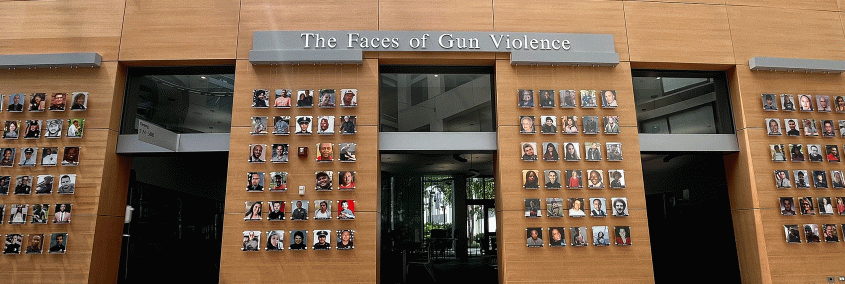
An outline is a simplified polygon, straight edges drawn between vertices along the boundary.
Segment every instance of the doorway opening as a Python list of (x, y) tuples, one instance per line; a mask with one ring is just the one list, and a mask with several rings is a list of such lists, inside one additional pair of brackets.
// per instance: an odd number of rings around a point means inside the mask
[(494, 153), (439, 152), (421, 152), (381, 153), (381, 222), (380, 241), (381, 255), (380, 260), (381, 282), (388, 283), (475, 282), (498, 283), (495, 195), (495, 184), (493, 176)]
[(689, 277), (695, 277), (695, 282), (710, 283), (741, 283), (736, 243), (732, 219), (723, 157), (722, 153), (689, 152), (685, 153), (642, 153), (642, 162), (653, 263), (656, 283), (678, 283)]

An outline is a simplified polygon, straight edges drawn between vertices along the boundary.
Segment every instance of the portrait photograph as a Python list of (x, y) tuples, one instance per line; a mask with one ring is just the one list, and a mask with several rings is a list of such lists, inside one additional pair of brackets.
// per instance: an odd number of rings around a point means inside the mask
[(800, 244), (801, 242), (801, 231), (799, 231), (798, 226), (799, 225), (783, 225), (783, 230), (784, 234), (786, 237), (786, 242), (792, 244)]
[(281, 221), (285, 220), (286, 205), (286, 201), (276, 200), (272, 200), (268, 202), (269, 213), (267, 215), (267, 219), (271, 221)]
[(333, 171), (319, 171), (315, 173), (315, 189), (318, 191), (328, 191), (332, 190), (332, 177)]
[(828, 162), (840, 162), (840, 157), (838, 151), (838, 146), (836, 145), (825, 145), (826, 158)]
[(800, 122), (796, 119), (792, 118), (794, 119), (785, 119), (785, 124), (787, 128), (786, 131), (787, 136), (799, 137), (801, 136), (800, 132), (801, 126)]
[(587, 236), (585, 236), (587, 233), (587, 228), (585, 227), (572, 227), (570, 228), (571, 232), (572, 246), (578, 247), (587, 246), (588, 246)]
[(832, 170), (830, 174), (831, 178), (831, 187), (839, 189), (844, 188), (845, 188), (845, 175), (844, 177), (842, 171), (834, 170)]
[(29, 234), (26, 238), (26, 247), (25, 254), (42, 254), (43, 248), (44, 234)]
[(819, 215), (832, 215), (834, 214), (834, 210), (832, 202), (830, 197), (818, 197), (817, 200), (818, 201)]
[(796, 188), (809, 188), (810, 186), (809, 176), (807, 171), (805, 170), (794, 170), (793, 174), (795, 178), (795, 182)]
[(566, 170), (566, 187), (570, 189), (579, 189), (583, 187), (582, 178), (582, 171), (580, 170)]
[(265, 151), (266, 145), (264, 144), (251, 144), (249, 145), (250, 153), (248, 159), (249, 164), (250, 163), (265, 163), (266, 159), (265, 158)]
[(605, 134), (619, 134), (620, 130), (618, 122), (619, 119), (618, 116), (604, 116), (604, 130)]
[(31, 112), (43, 112), (46, 108), (46, 93), (34, 93), (30, 98), (28, 111)]
[(790, 156), (790, 160), (793, 162), (803, 162), (805, 161), (805, 157), (803, 149), (803, 145), (799, 144), (788, 144), (789, 148)]
[(541, 116), (541, 133), (544, 134), (557, 134), (557, 120), (556, 116)]
[(831, 112), (831, 105), (829, 96), (825, 95), (818, 95), (816, 96), (817, 102), (817, 110), (820, 112)]
[(607, 216), (606, 205), (606, 199), (604, 198), (600, 198), (596, 197), (598, 198), (591, 198), (589, 199), (590, 205), (590, 216), (593, 217), (605, 217)]
[(615, 90), (603, 90), (601, 91), (602, 97), (602, 107), (605, 108), (614, 108), (618, 107), (617, 97), (616, 92)]
[(57, 188), (57, 194), (75, 194), (75, 185), (77, 174), (64, 174), (59, 176), (59, 184)]
[(537, 159), (536, 151), (537, 147), (536, 148), (537, 144), (536, 142), (521, 142), (520, 148), (522, 154), (521, 159), (524, 161), (536, 161)]
[(845, 97), (841, 96), (836, 96), (834, 99), (833, 103), (833, 107), (834, 109), (837, 113), (841, 113), (845, 112)]
[(815, 170), (811, 173), (813, 174), (813, 179), (814, 187), (817, 188), (828, 188), (827, 178), (827, 174), (826, 171), (820, 170)]
[(330, 240), (328, 240), (328, 237), (331, 232), (330, 230), (315, 230), (313, 234), (314, 241), (312, 249), (318, 251), (330, 250), (331, 248)]
[(16, 183), (15, 192), (13, 192), (17, 195), (27, 195), (31, 194), (32, 179), (30, 176), (26, 175), (20, 175), (16, 177)]
[(52, 233), (51, 236), (49, 246), (49, 253), (56, 253), (60, 254), (65, 253), (66, 250), (68, 235), (67, 233)]
[(87, 109), (87, 106), (88, 92), (73, 92), (72, 95), (71, 105), (70, 110), (73, 111), (83, 111)]
[(260, 192), (264, 191), (265, 172), (248, 172), (247, 176), (248, 180), (247, 181), (248, 183), (246, 187), (246, 191), (251, 192)]
[(784, 145), (782, 144), (770, 144), (770, 154), (772, 158), (772, 161), (777, 162), (785, 162), (787, 161), (786, 156), (786, 154), (784, 150)]
[(53, 220), (53, 224), (65, 224), (70, 223), (71, 219), (72, 204), (68, 203), (63, 204), (55, 204), (55, 212)]
[(543, 247), (542, 230), (543, 232), (542, 228), (538, 227), (528, 227), (530, 228), (526, 228), (526, 230), (527, 242), (526, 240), (527, 247)]
[(27, 139), (39, 139), (41, 136), (41, 127), (42, 121), (40, 120), (26, 120), (25, 122), (26, 124), (24, 134), (24, 138)]
[(523, 188), (528, 189), (539, 189), (539, 184), (538, 171), (536, 170), (524, 170), (522, 171), (523, 181)]
[(312, 129), (311, 125), (312, 121), (312, 117), (310, 116), (296, 116), (297, 127), (296, 128), (295, 134), (300, 135), (311, 135), (312, 133)]
[(28, 213), (28, 204), (13, 204), (9, 206), (9, 224), (26, 224)]
[(357, 89), (341, 89), (341, 93), (342, 95), (340, 105), (342, 107), (356, 107), (357, 105)]
[(66, 93), (53, 93), (50, 98), (50, 102), (49, 109), (51, 111), (64, 111), (66, 107), (66, 102), (68, 98), (68, 94)]
[(606, 142), (607, 154), (607, 161), (621, 161), (623, 160), (621, 147), (621, 143), (617, 142), (608, 142), (607, 144)]
[(19, 161), (18, 165), (24, 167), (29, 167), (37, 165), (38, 156), (37, 151), (38, 153), (38, 148), (32, 147), (25, 147), (20, 149), (22, 154)]
[(256, 116), (251, 118), (251, 129), (250, 134), (255, 135), (266, 135), (268, 132), (267, 128), (268, 122), (268, 117), (264, 116)]
[(23, 235), (19, 234), (7, 234), (5, 238), (5, 243), (4, 247), (3, 254), (21, 254), (22, 249), (22, 245)]
[(597, 134), (599, 133), (598, 126), (598, 116), (584, 116), (583, 119), (583, 130), (584, 134)]
[(781, 197), (780, 196), (779, 201), (782, 216), (793, 216), (797, 215), (795, 208), (794, 198), (792, 197)]
[[(0, 195), (8, 195), (11, 184), (11, 176), (0, 176)], [(2, 218), (0, 218), (0, 223), (2, 222)]]
[(845, 197), (836, 197), (836, 212), (840, 215), (845, 215)]
[(579, 161), (580, 159), (580, 144), (576, 142), (565, 142), (564, 145), (564, 159), (567, 161)]
[(339, 171), (338, 174), (339, 181), (338, 184), (338, 189), (343, 190), (351, 190), (355, 189), (355, 181), (356, 177), (354, 171)]
[(317, 134), (322, 135), (333, 135), (334, 133), (334, 116), (319, 116), (317, 117), (318, 125)]
[(318, 162), (331, 162), (334, 160), (334, 156), (333, 145), (332, 143), (322, 142), (324, 143), (319, 143), (315, 145), (315, 148), (317, 148), (319, 152), (319, 154), (316, 158), (317, 163)]
[(610, 188), (625, 188), (624, 170), (619, 169), (621, 170), (609, 170), (608, 173), (608, 177), (611, 179), (610, 184)]
[(585, 211), (584, 210), (584, 199), (582, 198), (569, 198), (568, 201), (569, 206), (569, 210), (568, 213), (569, 217), (585, 217), (586, 215)]
[(818, 137), (819, 135), (817, 127), (816, 120), (814, 119), (802, 119), (802, 124), (804, 128), (804, 132), (806, 137)]
[(273, 163), (287, 163), (289, 160), (289, 144), (272, 144), (271, 161)]
[(252, 107), (255, 108), (268, 108), (269, 104), (269, 90), (263, 89), (255, 89), (254, 91), (253, 89)]
[(811, 197), (802, 197), (804, 198), (799, 198), (799, 206), (801, 214), (802, 215), (815, 215), (815, 211), (814, 207), (813, 198)]
[(561, 102), (560, 106), (563, 108), (573, 108), (577, 107), (578, 103), (578, 96), (575, 90), (560, 90), (560, 98)]
[(290, 116), (274, 116), (273, 121), (274, 122), (273, 129), (273, 134), (276, 135), (289, 135), (290, 133)]
[(5, 121), (3, 138), (6, 139), (18, 139), (19, 136), (21, 131), (19, 128), (20, 124), (20, 122), (15, 120), (11, 120), (9, 121)]
[(799, 111), (806, 112), (812, 112), (813, 110), (813, 100), (811, 96), (809, 95), (804, 94), (800, 94), (798, 95)]
[(291, 220), (308, 220), (308, 204), (309, 206), (308, 200), (292, 200), (291, 203)]
[(562, 185), (560, 181), (561, 173), (559, 170), (546, 170), (544, 171), (545, 181), (545, 188), (548, 189), (558, 189), (562, 188)]
[(275, 89), (275, 95), (274, 104), (273, 104), (275, 108), (290, 108), (292, 104), (292, 98), (291, 94), (292, 94), (290, 89)]
[(262, 220), (263, 202), (261, 201), (245, 201), (245, 210), (244, 221), (258, 221)]
[(795, 111), (795, 107), (794, 102), (795, 104), (794, 96), (791, 94), (782, 94), (780, 95), (782, 110), (785, 111)]
[(585, 152), (586, 150), (585, 159), (587, 161), (601, 161), (602, 157), (601, 152), (601, 143), (595, 142), (584, 142)]
[(267, 242), (265, 248), (266, 251), (282, 251), (284, 248), (284, 230), (274, 230), (270, 231), (267, 231)]
[(808, 153), (808, 158), (810, 162), (823, 162), (824, 158), (821, 152), (821, 145), (817, 144), (809, 144), (807, 145)]
[(355, 200), (350, 199), (348, 200), (338, 200), (338, 213), (337, 218), (341, 220), (355, 220)]
[(613, 211), (613, 216), (618, 217), (626, 217), (630, 214), (628, 214), (627, 202), (628, 204), (627, 198), (623, 197), (613, 197), (615, 198), (611, 198), (611, 203)]
[(778, 136), (782, 135), (780, 124), (780, 120), (775, 118), (767, 118), (766, 121), (767, 128), (767, 132), (769, 136)]
[(312, 108), (313, 104), (313, 90), (298, 90), (297, 93), (297, 107), (300, 108)]
[(533, 108), (534, 106), (534, 91), (532, 90), (523, 89), (519, 89), (518, 92), (518, 107), (523, 108)]
[(68, 119), (68, 128), (66, 133), (66, 137), (71, 138), (82, 138), (83, 135), (84, 119), (78, 118), (74, 119)]
[(12, 94), (8, 95), (8, 100), (7, 111), (12, 112), (22, 112), (24, 108), (24, 102), (26, 99), (26, 94), (18, 93), (16, 94)]
[(357, 116), (341, 116), (340, 119), (341, 122), (340, 127), (338, 130), (339, 133), (344, 135), (355, 134), (357, 130), (356, 131)]
[(243, 231), (243, 242), (242, 251), (259, 251), (260, 247), (260, 241), (261, 231)]
[(614, 227), (615, 235), (615, 242), (617, 246), (628, 246), (632, 245), (632, 244), (630, 236), (630, 227), (628, 226), (616, 226)]
[(314, 212), (314, 220), (328, 220), (332, 219), (332, 209), (331, 205), (332, 201), (330, 200), (314, 200), (314, 208), (316, 208)]
[(582, 90), (580, 91), (581, 97), (582, 108), (595, 108), (597, 107), (596, 96), (596, 91), (594, 90)]
[(536, 133), (535, 124), (535, 117), (533, 116), (520, 116), (520, 123), (521, 127), (520, 129), (520, 133), (525, 134), (532, 134)]
[(337, 237), (336, 238), (336, 250), (347, 250), (354, 249), (354, 230), (337, 230), (336, 233)]
[(556, 107), (555, 100), (555, 91), (553, 90), (539, 90), (539, 99), (540, 107), (543, 108), (554, 108)]
[(542, 212), (540, 208), (540, 203), (539, 199), (535, 198), (526, 198), (528, 199), (524, 199), (525, 217), (532, 218), (537, 218), (542, 217)]
[(577, 134), (580, 132), (579, 131), (577, 127), (578, 123), (578, 117), (576, 116), (565, 116), (563, 117), (562, 118), (562, 132), (565, 134)]
[(54, 180), (54, 176), (52, 175), (39, 175), (37, 178), (36, 183), (35, 194), (52, 194)]
[(335, 106), (335, 89), (323, 89), (319, 90), (319, 98), (318, 107), (321, 108), (334, 108)]
[(836, 129), (835, 125), (833, 120), (821, 120), (822, 134), (823, 137), (836, 137), (835, 129)]
[(559, 153), (558, 148), (559, 150), (559, 146), (557, 142), (543, 142), (542, 144), (544, 149), (543, 156), (543, 160), (546, 161), (556, 161), (560, 160)]
[(44, 129), (43, 136), (47, 138), (51, 138), (53, 139), (57, 138), (61, 138), (62, 134), (63, 124), (64, 121), (61, 119), (47, 119), (44, 123)]
[(271, 182), (270, 191), (277, 192), (285, 192), (287, 189), (287, 180), (288, 172), (270, 172), (269, 175)]
[(593, 240), (593, 245), (596, 246), (608, 246), (609, 244), (609, 238), (608, 227), (606, 226), (592, 226)]
[(837, 229), (835, 224), (824, 224), (822, 228), (823, 228), (823, 231), (825, 242), (830, 243), (839, 242), (839, 237)]
[(803, 227), (804, 227), (805, 235), (805, 239), (807, 243), (817, 243), (821, 242), (821, 239), (818, 225), (816, 224), (804, 224)]
[(549, 230), (550, 242), (550, 247), (565, 247), (566, 245), (565, 234), (565, 227), (549, 227), (548, 230)]
[(563, 216), (563, 209), (564, 207), (562, 198), (546, 198), (547, 217), (556, 218), (564, 217)]
[(354, 162), (357, 160), (356, 156), (356, 152), (357, 144), (355, 143), (339, 143), (339, 161), (342, 162)]
[(588, 170), (587, 173), (587, 187), (591, 189), (601, 189), (605, 187), (603, 176), (603, 171), (601, 170)]
[(762, 98), (763, 110), (766, 111), (776, 111), (778, 110), (778, 106), (775, 94), (762, 94)]

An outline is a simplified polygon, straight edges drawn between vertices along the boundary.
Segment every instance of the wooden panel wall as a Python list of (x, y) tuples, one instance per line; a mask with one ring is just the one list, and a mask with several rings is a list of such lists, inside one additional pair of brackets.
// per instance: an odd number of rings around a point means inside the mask
[[(233, 124), (231, 136), (220, 276), (220, 282), (240, 282), (246, 279), (264, 282), (302, 283), (323, 282), (345, 282), (353, 279), (357, 282), (375, 283), (377, 277), (378, 187), (378, 151), (377, 106), (378, 65), (376, 60), (366, 60), (362, 65), (306, 65), (254, 66), (245, 60), (239, 60), (236, 69), (235, 95), (233, 109)], [(358, 115), (357, 135), (300, 135), (278, 136), (272, 135), (254, 136), (249, 133), (250, 116), (264, 116), (272, 117), (277, 115), (303, 116), (335, 115), (335, 131), (340, 127), (339, 115)], [(358, 89), (358, 108), (324, 108), (256, 109), (251, 107), (252, 89), (282, 89), (296, 90), (334, 88), (339, 93), (340, 89), (353, 88)], [(314, 229), (342, 230), (355, 229), (355, 248), (351, 250), (335, 250), (334, 241), (330, 251), (315, 251), (311, 249)], [(265, 172), (288, 171), (288, 192), (245, 192), (247, 172)], [(289, 143), (291, 149), (290, 162), (285, 164), (264, 163), (260, 164), (248, 164), (249, 144)], [(271, 222), (267, 220), (244, 222), (245, 201), (264, 201), (265, 212), (269, 200), (283, 200), (287, 202), (287, 220)], [(351, 221), (331, 220), (313, 220), (313, 200), (333, 199), (332, 209), (335, 216), (339, 199), (355, 199), (356, 219)], [(330, 142), (335, 144), (335, 158), (338, 153), (337, 143), (357, 143), (357, 163), (316, 163), (317, 151), (316, 143)], [(249, 230), (262, 230), (261, 252), (242, 252), (242, 232)], [(270, 230), (285, 230), (285, 248), (282, 252), (265, 251), (266, 232)], [(315, 171), (332, 170), (335, 190), (328, 192), (315, 192)], [(292, 251), (288, 249), (291, 230), (308, 230), (308, 251)], [(291, 221), (291, 200), (310, 200), (308, 221)], [(337, 171), (356, 171), (356, 189), (352, 191), (337, 191)], [(309, 147), (308, 158), (297, 158), (296, 147)], [(306, 187), (306, 193), (300, 197), (297, 189), (301, 185)]]
[[(0, 196), (0, 203), (8, 205), (47, 203), (51, 204), (49, 214), (54, 214), (56, 203), (73, 203), (71, 223), (65, 225), (57, 224), (36, 224), (14, 225), (8, 224), (9, 208), (0, 227), (0, 234), (44, 234), (48, 238), (52, 233), (68, 232), (67, 253), (62, 255), (48, 254), (49, 243), (45, 244), (44, 255), (7, 255), (0, 258), (0, 264), (7, 268), (0, 272), (0, 278), (21, 282), (56, 283), (114, 282), (117, 277), (124, 210), (126, 181), (120, 175), (128, 172), (125, 161), (115, 154), (116, 131), (109, 128), (112, 118), (120, 114), (112, 112), (112, 105), (122, 103), (122, 93), (116, 96), (115, 85), (118, 68), (117, 63), (109, 62), (98, 68), (32, 69), (0, 70), (0, 94), (44, 92), (48, 93), (84, 91), (89, 92), (88, 109), (84, 111), (10, 113), (4, 110), (0, 115), (0, 121), (38, 119), (42, 120), (58, 118), (65, 120), (72, 118), (85, 118), (83, 138), (37, 139), (0, 140), (0, 148), (15, 147), (19, 152), (21, 147), (59, 147), (59, 158), (64, 152), (64, 147), (81, 146), (79, 166), (44, 166), (3, 168), (2, 173), (9, 176), (51, 174), (57, 177), (62, 174), (77, 174), (75, 195), (61, 195), (54, 193), (50, 195), (12, 195)], [(66, 135), (67, 121), (62, 132)]]
[[(500, 276), (501, 283), (530, 283), (537, 282), (562, 283), (581, 283), (585, 278), (596, 283), (623, 279), (627, 282), (644, 283), (654, 282), (641, 167), (630, 68), (626, 62), (614, 68), (584, 67), (545, 67), (511, 66), (507, 60), (498, 60), (496, 65), (497, 97), (498, 162), (497, 173), (497, 209), (501, 224), (499, 228)], [(524, 198), (539, 198), (545, 210), (545, 198), (578, 198), (605, 197), (609, 205), (612, 197), (628, 197), (630, 217), (580, 218), (569, 217), (557, 218), (525, 218)], [(535, 190), (522, 188), (522, 170), (556, 170), (579, 169), (585, 172), (592, 169), (603, 169), (604, 181), (608, 181), (607, 170), (625, 169), (627, 187), (623, 189), (585, 189), (568, 189), (552, 190), (543, 188)], [(528, 162), (521, 160), (520, 142), (553, 142), (580, 142), (583, 159), (583, 142), (621, 142), (624, 160), (620, 162), (609, 161), (549, 162), (542, 161)], [(572, 115), (581, 117), (591, 115), (599, 116), (616, 115), (620, 118), (620, 134), (577, 135), (519, 134), (519, 116), (553, 115), (557, 117)], [(539, 89), (616, 90), (619, 101), (619, 109), (594, 108), (517, 108), (517, 89), (533, 89), (537, 93)], [(593, 226), (630, 226), (634, 246), (621, 246), (595, 247), (591, 239), (588, 247), (549, 247), (548, 227), (568, 227), (586, 226), (591, 235)], [(526, 248), (526, 227), (542, 227), (545, 246), (541, 248)], [(566, 233), (566, 240), (571, 243), (571, 235)], [(602, 149), (602, 156), (606, 159), (606, 151)]]

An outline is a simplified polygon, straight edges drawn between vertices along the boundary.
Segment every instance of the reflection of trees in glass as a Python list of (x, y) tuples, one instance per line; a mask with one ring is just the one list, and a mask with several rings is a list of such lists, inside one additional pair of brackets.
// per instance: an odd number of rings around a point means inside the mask
[[(433, 229), (446, 229), (450, 234), (452, 229), (451, 220), (447, 217), (451, 214), (454, 203), (454, 188), (453, 183), (454, 179), (450, 176), (437, 175), (439, 176), (427, 176), (423, 177), (424, 201), (424, 215), (426, 219), (424, 226), (425, 238), (430, 238), (430, 231)], [(493, 178), (467, 178), (467, 199), (494, 199), (494, 182)], [(468, 244), (476, 243), (484, 234), (475, 232), (483, 227), (484, 217), (485, 212), (484, 206), (467, 206), (467, 230)]]
[[(472, 178), (467, 180), (467, 199), (494, 199), (494, 183), (493, 178)], [(475, 242), (475, 246), (478, 246), (477, 242), (483, 237), (483, 232), (475, 234), (477, 225), (479, 228), (483, 228), (484, 216), (486, 213), (483, 206), (468, 206), (467, 219), (467, 225), (468, 243), (471, 247)]]

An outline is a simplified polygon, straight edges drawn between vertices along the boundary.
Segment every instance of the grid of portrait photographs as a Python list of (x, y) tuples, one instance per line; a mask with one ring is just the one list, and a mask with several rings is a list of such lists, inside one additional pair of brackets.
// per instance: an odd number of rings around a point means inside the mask
[[(841, 169), (836, 168), (841, 160), (839, 144), (832, 142), (823, 142), (825, 138), (845, 137), (845, 120), (833, 120), (829, 113), (845, 113), (845, 97), (839, 95), (779, 94), (762, 94), (763, 111), (804, 112), (803, 116), (816, 116), (815, 112), (824, 114), (816, 117), (765, 118), (766, 134), (775, 138), (779, 136), (794, 137), (821, 138), (820, 142), (804, 144), (779, 142), (768, 145), (768, 152), (773, 162), (790, 162), (799, 163), (810, 162), (809, 166), (817, 169), (792, 169), (785, 167), (776, 167), (774, 174), (775, 187), (781, 189), (794, 189), (799, 190), (813, 188), (823, 191), (814, 191), (811, 197), (807, 192), (799, 193), (803, 196), (781, 196), (777, 200), (781, 216), (820, 216), (845, 215), (845, 197), (825, 196), (826, 190), (836, 190), (845, 188), (845, 178)], [(839, 232), (835, 224), (789, 224), (783, 226), (786, 243), (818, 243), (822, 241), (835, 243), (839, 241)]]
[[(354, 249), (354, 230), (345, 229), (333, 231), (328, 229), (318, 229), (310, 232), (313, 242), (310, 246), (312, 250), (319, 251), (331, 250), (333, 247), (338, 250), (347, 250)], [(264, 251), (281, 251), (285, 250), (285, 230), (272, 230), (266, 232), (266, 245), (264, 245)], [(289, 230), (288, 232), (290, 240), (286, 248), (293, 251), (302, 250), (307, 250), (309, 246), (308, 244), (309, 231), (305, 230)], [(243, 237), (242, 251), (261, 251), (262, 241), (262, 231), (242, 231)], [(9, 237), (7, 237), (7, 248), (9, 245)], [(51, 253), (53, 250), (53, 246), (51, 246)]]

